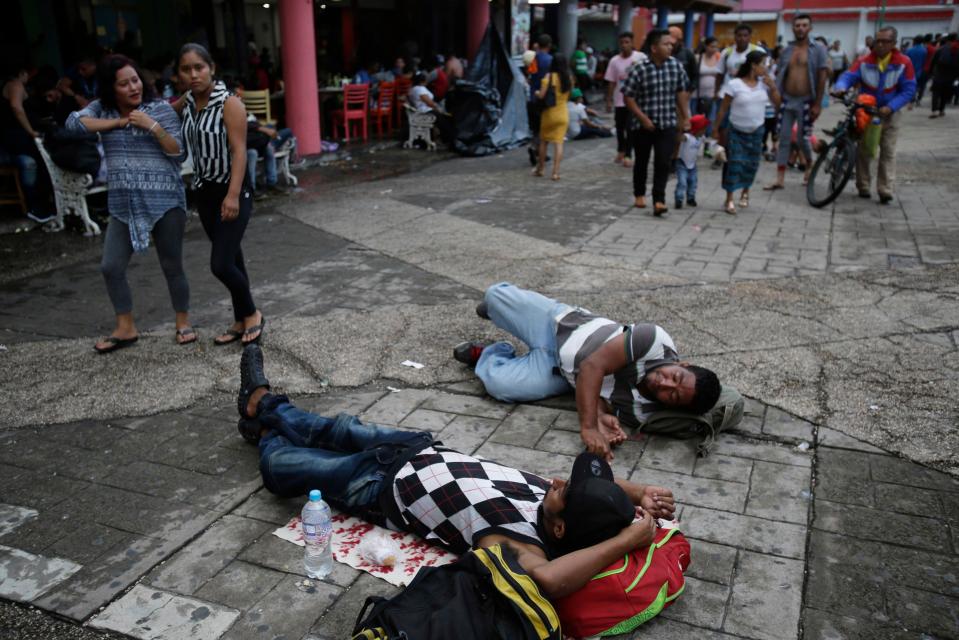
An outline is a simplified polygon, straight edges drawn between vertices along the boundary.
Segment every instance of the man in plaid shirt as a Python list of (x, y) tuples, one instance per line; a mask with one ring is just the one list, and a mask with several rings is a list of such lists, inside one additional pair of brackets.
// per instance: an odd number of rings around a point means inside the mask
[(635, 65), (624, 83), (623, 90), (625, 104), (633, 116), (630, 124), (633, 147), (636, 151), (636, 161), (633, 168), (633, 183), (636, 208), (646, 207), (646, 180), (650, 154), (655, 149), (653, 187), (654, 215), (659, 216), (666, 212), (666, 185), (678, 137), (688, 122), (689, 79), (681, 63), (671, 56), (675, 40), (666, 30), (652, 30), (647, 36), (650, 46), (650, 58), (646, 62)]
[(259, 446), (261, 475), (266, 489), (283, 497), (301, 496), (313, 488), (321, 489), (324, 499), (335, 507), (381, 525), (418, 534), (457, 553), (499, 545), (508, 548), (547, 598), (561, 598), (581, 588), (599, 571), (633, 549), (651, 544), (655, 534), (655, 518), (671, 518), (675, 510), (673, 494), (667, 489), (616, 479), (606, 460), (585, 451), (575, 459), (568, 479), (548, 478), (448, 449), (425, 432), (409, 431), (366, 423), (344, 412), (332, 419), (296, 408), (286, 396), (271, 394), (259, 345), (251, 344), (244, 349), (240, 366), (241, 385), (236, 404), (241, 417), (237, 427), (244, 439)]

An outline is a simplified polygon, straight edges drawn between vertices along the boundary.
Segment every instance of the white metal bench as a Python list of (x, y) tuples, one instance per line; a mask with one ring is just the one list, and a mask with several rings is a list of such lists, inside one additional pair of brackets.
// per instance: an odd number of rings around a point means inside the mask
[[(35, 143), (49, 173), (54, 192), (56, 209), (56, 218), (44, 226), (44, 231), (58, 232), (64, 229), (64, 216), (69, 213), (79, 216), (83, 222), (85, 229), (84, 236), (95, 236), (101, 233), (100, 226), (90, 218), (86, 198), (90, 195), (106, 192), (108, 188), (105, 184), (94, 185), (94, 177), (88, 174), (83, 174), (62, 169), (52, 161), (40, 138), (36, 138)], [(194, 172), (192, 162), (188, 156), (181, 166), (181, 177), (190, 178)]]
[[(296, 149), (297, 142), (295, 136), (286, 141), (279, 149), (275, 150), (274, 154), (277, 164), (277, 175), (283, 177), (287, 185), (298, 187), (298, 178), (292, 174), (290, 166), (290, 159)], [(258, 154), (257, 159), (258, 166), (264, 162), (264, 157)]]
[(418, 112), (407, 103), (404, 103), (404, 109), (407, 115), (409, 130), (408, 139), (403, 142), (403, 147), (408, 149), (414, 147), (414, 142), (418, 139), (424, 142), (428, 150), (436, 150), (436, 144), (432, 139), (432, 130), (436, 120), (436, 115), (431, 112)]

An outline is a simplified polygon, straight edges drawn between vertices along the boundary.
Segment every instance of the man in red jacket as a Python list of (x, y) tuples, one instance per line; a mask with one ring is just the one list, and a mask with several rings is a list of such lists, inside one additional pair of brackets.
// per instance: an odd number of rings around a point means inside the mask
[[(910, 59), (896, 48), (897, 30), (888, 25), (877, 32), (872, 51), (855, 62), (835, 83), (833, 93), (839, 95), (857, 84), (861, 92), (875, 97), (882, 126), (878, 167), (877, 190), (880, 202), (886, 204), (893, 199), (893, 186), (895, 178), (895, 153), (902, 108), (910, 103), (916, 91), (915, 73)], [(870, 198), (870, 158), (861, 144), (857, 157), (856, 184), (860, 197)]]

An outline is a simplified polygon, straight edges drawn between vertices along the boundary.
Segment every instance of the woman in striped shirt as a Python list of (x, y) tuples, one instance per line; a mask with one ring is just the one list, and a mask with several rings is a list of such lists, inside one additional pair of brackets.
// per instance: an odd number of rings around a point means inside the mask
[(169, 104), (155, 98), (151, 86), (142, 82), (142, 75), (134, 62), (122, 55), (111, 55), (99, 64), (98, 98), (81, 110), (71, 114), (66, 123), (67, 129), (100, 133), (104, 147), (108, 174), (108, 203), (110, 219), (105, 236), (101, 269), (116, 316), (116, 327), (110, 336), (96, 343), (94, 349), (100, 353), (107, 353), (133, 344), (139, 338), (132, 314), (133, 300), (126, 273), (132, 254), (146, 252), (152, 235), (176, 315), (176, 342), (181, 345), (194, 342), (197, 337), (188, 320), (189, 285), (182, 267), (182, 244), (186, 221), (184, 188), (179, 168), (183, 157), (179, 119)]
[(245, 344), (257, 341), (262, 335), (265, 319), (254, 303), (240, 245), (252, 212), (252, 188), (246, 181), (246, 111), (241, 99), (230, 94), (223, 83), (213, 78), (215, 66), (209, 52), (202, 45), (191, 43), (182, 46), (178, 60), (178, 72), (181, 80), (190, 90), (173, 105), (183, 117), (183, 136), (194, 166), (198, 213), (205, 231), (212, 243), (211, 271), (230, 291), (235, 321), (225, 332), (214, 339), (214, 345), (224, 345), (240, 340)]

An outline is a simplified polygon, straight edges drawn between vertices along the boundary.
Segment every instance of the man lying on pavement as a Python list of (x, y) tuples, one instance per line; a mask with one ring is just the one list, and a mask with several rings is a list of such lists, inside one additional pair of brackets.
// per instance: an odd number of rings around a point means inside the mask
[(705, 414), (718, 402), (721, 390), (718, 378), (712, 371), (681, 361), (671, 337), (663, 328), (651, 323), (622, 324), (507, 283), (500, 283), (487, 288), (484, 301), (477, 306), (477, 314), (526, 343), (530, 352), (518, 358), (511, 343), (464, 342), (454, 347), (454, 358), (473, 367), (490, 396), (506, 402), (534, 401), (565, 393), (574, 388), (582, 438), (589, 451), (608, 460), (613, 459), (611, 448), (627, 439), (619, 420), (633, 426), (642, 426), (655, 411), (665, 408), (688, 410), (690, 414)]
[(245, 347), (241, 360), (241, 385), (236, 404), (241, 417), (237, 428), (246, 441), (259, 444), (260, 468), (265, 488), (279, 496), (300, 496), (317, 487), (334, 507), (388, 528), (412, 532), (458, 553), (499, 544), (506, 545), (548, 598), (561, 598), (578, 590), (607, 565), (634, 548), (647, 546), (654, 540), (655, 518), (671, 518), (675, 505), (671, 490), (615, 479), (607, 462), (587, 452), (575, 459), (569, 480), (548, 480), (534, 474), (465, 455), (445, 447), (425, 432), (401, 430), (362, 422), (354, 416), (343, 413), (332, 419), (297, 409), (286, 396), (272, 394), (264, 372), (263, 353), (256, 343)]

